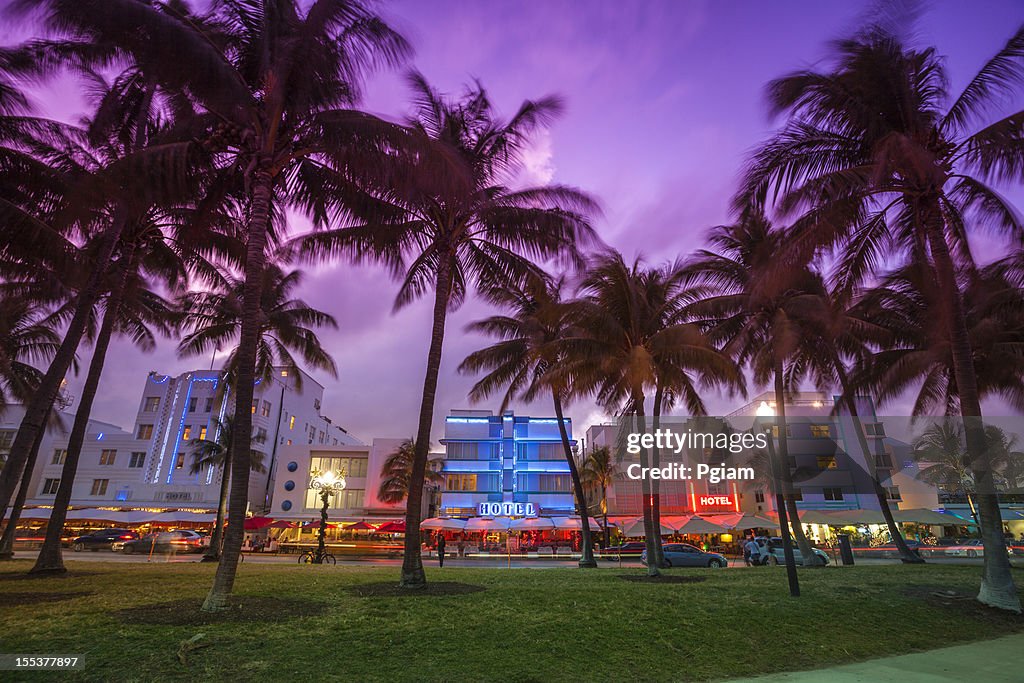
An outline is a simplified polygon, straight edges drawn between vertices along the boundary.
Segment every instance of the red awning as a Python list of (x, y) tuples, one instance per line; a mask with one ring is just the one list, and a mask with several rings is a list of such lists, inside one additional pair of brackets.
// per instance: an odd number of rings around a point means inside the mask
[[(304, 524), (299, 528), (306, 529), (318, 529), (320, 525), (320, 521), (313, 520)], [(333, 523), (328, 522), (325, 528), (334, 529), (338, 527), (338, 525)]]
[(253, 517), (245, 519), (243, 526), (244, 530), (251, 531), (262, 529), (272, 524), (275, 521), (269, 517)]
[(282, 529), (290, 529), (295, 528), (299, 525), (293, 522), (284, 520), (279, 520), (267, 525), (267, 528)]
[(376, 530), (376, 527), (373, 526), (364, 521), (360, 521), (355, 523), (346, 525), (344, 527), (345, 530)]
[(406, 529), (405, 521), (391, 521), (383, 524), (377, 530), (383, 533), (404, 533)]

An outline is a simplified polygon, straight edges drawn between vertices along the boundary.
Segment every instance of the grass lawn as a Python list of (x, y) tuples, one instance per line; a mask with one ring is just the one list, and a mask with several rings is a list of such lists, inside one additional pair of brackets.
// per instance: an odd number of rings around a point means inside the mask
[[(638, 569), (427, 569), (433, 588), (424, 595), (396, 591), (396, 567), (329, 567), (243, 564), (236, 584), (237, 608), (223, 615), (207, 616), (198, 611), (215, 569), (210, 565), (72, 563), (66, 578), (25, 579), (28, 561), (0, 564), (0, 652), (26, 654), (78, 654), (86, 657), (84, 671), (58, 674), (62, 680), (443, 680), (704, 680), (814, 667), (995, 637), (1024, 628), (1024, 619), (982, 608), (967, 598), (976, 594), (979, 568), (951, 566), (872, 566), (801, 571), (802, 598), (789, 599), (782, 569), (670, 570), (669, 575), (694, 581), (650, 584)], [(2, 673), (2, 680), (53, 680), (56, 674), (44, 672)], [(935, 592), (953, 590), (961, 596), (939, 597)], [(199, 634), (198, 647), (182, 644)], [(1024, 584), (1024, 572), (1017, 571), (1018, 586)]]

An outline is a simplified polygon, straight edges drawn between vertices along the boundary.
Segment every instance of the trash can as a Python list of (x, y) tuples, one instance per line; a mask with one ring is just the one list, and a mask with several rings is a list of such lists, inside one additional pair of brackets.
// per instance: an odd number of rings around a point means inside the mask
[(837, 534), (838, 542), (843, 565), (854, 565), (854, 559), (850, 542), (850, 538), (848, 534)]

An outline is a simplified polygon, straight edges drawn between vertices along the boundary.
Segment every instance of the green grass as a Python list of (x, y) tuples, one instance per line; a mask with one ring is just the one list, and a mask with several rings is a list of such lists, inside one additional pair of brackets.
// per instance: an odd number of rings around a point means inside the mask
[[(872, 566), (801, 571), (802, 598), (790, 599), (782, 570), (674, 570), (671, 574), (707, 579), (692, 583), (654, 584), (622, 580), (622, 574), (642, 574), (638, 569), (428, 569), (432, 582), (452, 582), (483, 589), (450, 594), (392, 595), (397, 567), (327, 567), (243, 564), (235, 589), (240, 609), (210, 619), (197, 611), (214, 572), (211, 565), (183, 564), (168, 565), (72, 563), (66, 578), (25, 579), (26, 561), (0, 565), (0, 653), (85, 655), (85, 671), (60, 675), (61, 680), (437, 680), (704, 680), (821, 666), (993, 637), (1024, 629), (1024, 619), (981, 608), (970, 600), (936, 598), (933, 591), (952, 590), (972, 597), (976, 592), (979, 568), (948, 566)], [(206, 646), (187, 653), (185, 665), (177, 658), (181, 643), (198, 634)], [(6, 673), (2, 680), (53, 680), (54, 673)]]

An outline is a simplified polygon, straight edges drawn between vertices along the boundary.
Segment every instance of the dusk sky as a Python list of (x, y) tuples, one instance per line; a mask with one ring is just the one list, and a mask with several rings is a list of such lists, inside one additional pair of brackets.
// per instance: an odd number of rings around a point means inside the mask
[[(606, 213), (595, 225), (602, 239), (631, 258), (640, 252), (652, 263), (672, 259), (698, 248), (708, 227), (728, 221), (728, 201), (745, 154), (771, 131), (761, 91), (766, 81), (823, 58), (827, 40), (850, 32), (869, 5), (837, 2), (572, 2), (410, 1), (382, 4), (382, 13), (409, 38), (417, 52), (410, 63), (442, 91), (457, 93), (470, 78), (479, 78), (502, 113), (511, 114), (522, 100), (556, 92), (566, 99), (566, 115), (537, 138), (528, 156), (527, 178), (531, 183), (556, 182), (577, 186), (600, 198)], [(429, 300), (392, 315), (395, 286), (379, 269), (337, 263), (309, 273), (302, 294), (307, 302), (336, 316), (340, 330), (323, 332), (321, 337), (339, 365), (339, 381), (318, 374), (325, 389), (324, 413), (362, 439), (412, 435), (418, 411), (430, 325)], [(1001, 46), (1024, 18), (1021, 0), (965, 3), (938, 2), (919, 21), (919, 43), (935, 45), (947, 58), (954, 92)], [(144, 355), (121, 341), (113, 345), (93, 416), (130, 428), (147, 371), (171, 374), (210, 366), (210, 358), (176, 359), (173, 342), (165, 340), (155, 353)], [(450, 318), (435, 417), (434, 442), (441, 436), (442, 418), (450, 408), (470, 407), (466, 394), (474, 379), (454, 373), (462, 358), (488, 341), (462, 332), (465, 323), (488, 314), (486, 307), (472, 301)], [(406, 113), (407, 92), (400, 72), (373, 76), (368, 84), (365, 109), (395, 119)], [(58, 118), (73, 118), (80, 99), (65, 80), (60, 86), (36, 92), (41, 112)], [(592, 405), (581, 403), (569, 409), (577, 435), (604, 415)], [(711, 412), (730, 412), (743, 400), (709, 393), (706, 398)], [(0, 25), (0, 43), (11, 44), (31, 34), (30, 27)], [(550, 415), (549, 404), (514, 405), (516, 412)], [(977, 244), (981, 255), (998, 253), (994, 240), (985, 238)], [(498, 409), (499, 398), (476, 407)], [(1020, 207), (1024, 195), (1010, 193)], [(77, 395), (81, 377), (71, 381)], [(885, 412), (899, 415), (899, 404)]]

